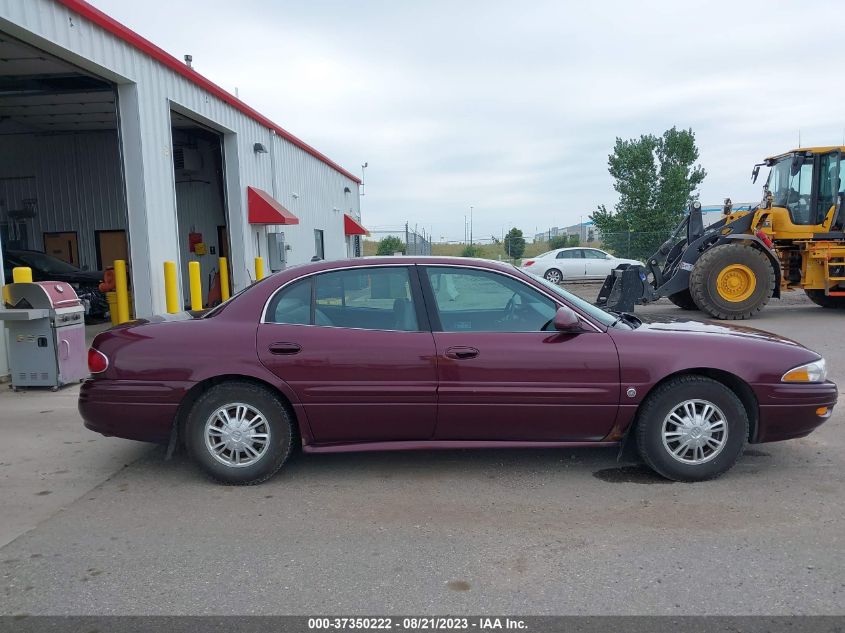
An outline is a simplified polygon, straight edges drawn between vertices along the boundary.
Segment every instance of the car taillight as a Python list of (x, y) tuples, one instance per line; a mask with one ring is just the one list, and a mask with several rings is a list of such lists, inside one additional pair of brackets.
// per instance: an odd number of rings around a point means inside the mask
[(92, 347), (88, 351), (88, 365), (89, 371), (93, 374), (102, 373), (108, 368), (109, 362), (107, 357), (100, 351)]
[(523, 263), (523, 266), (530, 266), (534, 264), (536, 262), (533, 260), (528, 260)]

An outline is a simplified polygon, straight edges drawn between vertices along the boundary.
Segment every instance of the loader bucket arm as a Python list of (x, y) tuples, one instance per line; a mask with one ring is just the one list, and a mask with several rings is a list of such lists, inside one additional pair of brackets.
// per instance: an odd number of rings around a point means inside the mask
[(705, 233), (700, 203), (696, 201), (690, 205), (688, 212), (670, 236), (647, 261), (645, 266), (623, 264), (616, 268), (605, 280), (596, 301), (596, 305), (612, 310), (621, 311), (632, 311), (635, 305), (648, 303), (684, 288), (672, 289), (676, 286), (686, 285), (692, 265), (684, 261), (689, 255), (688, 246), (701, 240)]

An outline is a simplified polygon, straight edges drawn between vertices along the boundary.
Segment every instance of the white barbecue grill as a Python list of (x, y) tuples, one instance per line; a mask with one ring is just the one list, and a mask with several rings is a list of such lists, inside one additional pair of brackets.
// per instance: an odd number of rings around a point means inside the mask
[(14, 283), (6, 286), (4, 294), (5, 302), (4, 309), (0, 310), (0, 321), (4, 321), (9, 332), (9, 357), (13, 388), (36, 386), (44, 386), (56, 389), (63, 385), (79, 381), (88, 376), (84, 321), (85, 309), (69, 283), (44, 281), (35, 283)]

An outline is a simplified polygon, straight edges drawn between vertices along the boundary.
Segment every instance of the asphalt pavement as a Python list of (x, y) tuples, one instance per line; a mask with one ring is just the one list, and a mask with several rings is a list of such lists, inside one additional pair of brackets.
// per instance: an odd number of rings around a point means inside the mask
[[(751, 446), (735, 468), (717, 481), (696, 484), (668, 483), (634, 463), (617, 461), (615, 449), (514, 450), (298, 455), (272, 480), (255, 488), (222, 487), (211, 482), (182, 455), (164, 462), (164, 450), (84, 432), (72, 404), (75, 389), (31, 398), (0, 394), (0, 432), (16, 441), (0, 443), (0, 530), (11, 540), (0, 549), (0, 614), (482, 614), (842, 614), (845, 594), (845, 453), (843, 405), (821, 429), (803, 440)], [(824, 310), (796, 296), (774, 303), (749, 325), (789, 336), (825, 354), (834, 380), (845, 386), (845, 314)], [(638, 310), (645, 314), (686, 314), (664, 301)], [(61, 484), (61, 469), (76, 473), (71, 491)], [(582, 286), (574, 289), (592, 299), (595, 288)], [(40, 415), (44, 422), (36, 429), (26, 424)]]

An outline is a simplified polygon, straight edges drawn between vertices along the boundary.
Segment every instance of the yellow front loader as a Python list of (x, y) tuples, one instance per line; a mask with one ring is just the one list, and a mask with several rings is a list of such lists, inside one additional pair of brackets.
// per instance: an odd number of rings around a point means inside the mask
[(694, 203), (674, 234), (643, 266), (621, 266), (606, 278), (596, 304), (620, 311), (631, 311), (635, 304), (644, 304), (665, 296), (684, 309), (699, 309), (717, 319), (748, 319), (763, 308), (771, 298), (793, 289), (803, 289), (814, 303), (827, 308), (845, 309), (845, 209), (845, 183), (840, 175), (845, 146), (799, 148), (769, 158), (754, 167), (752, 178), (755, 183), (761, 167), (770, 167), (761, 203), (750, 210), (733, 212), (730, 200), (726, 200), (723, 219), (707, 227), (703, 226), (700, 204)]

